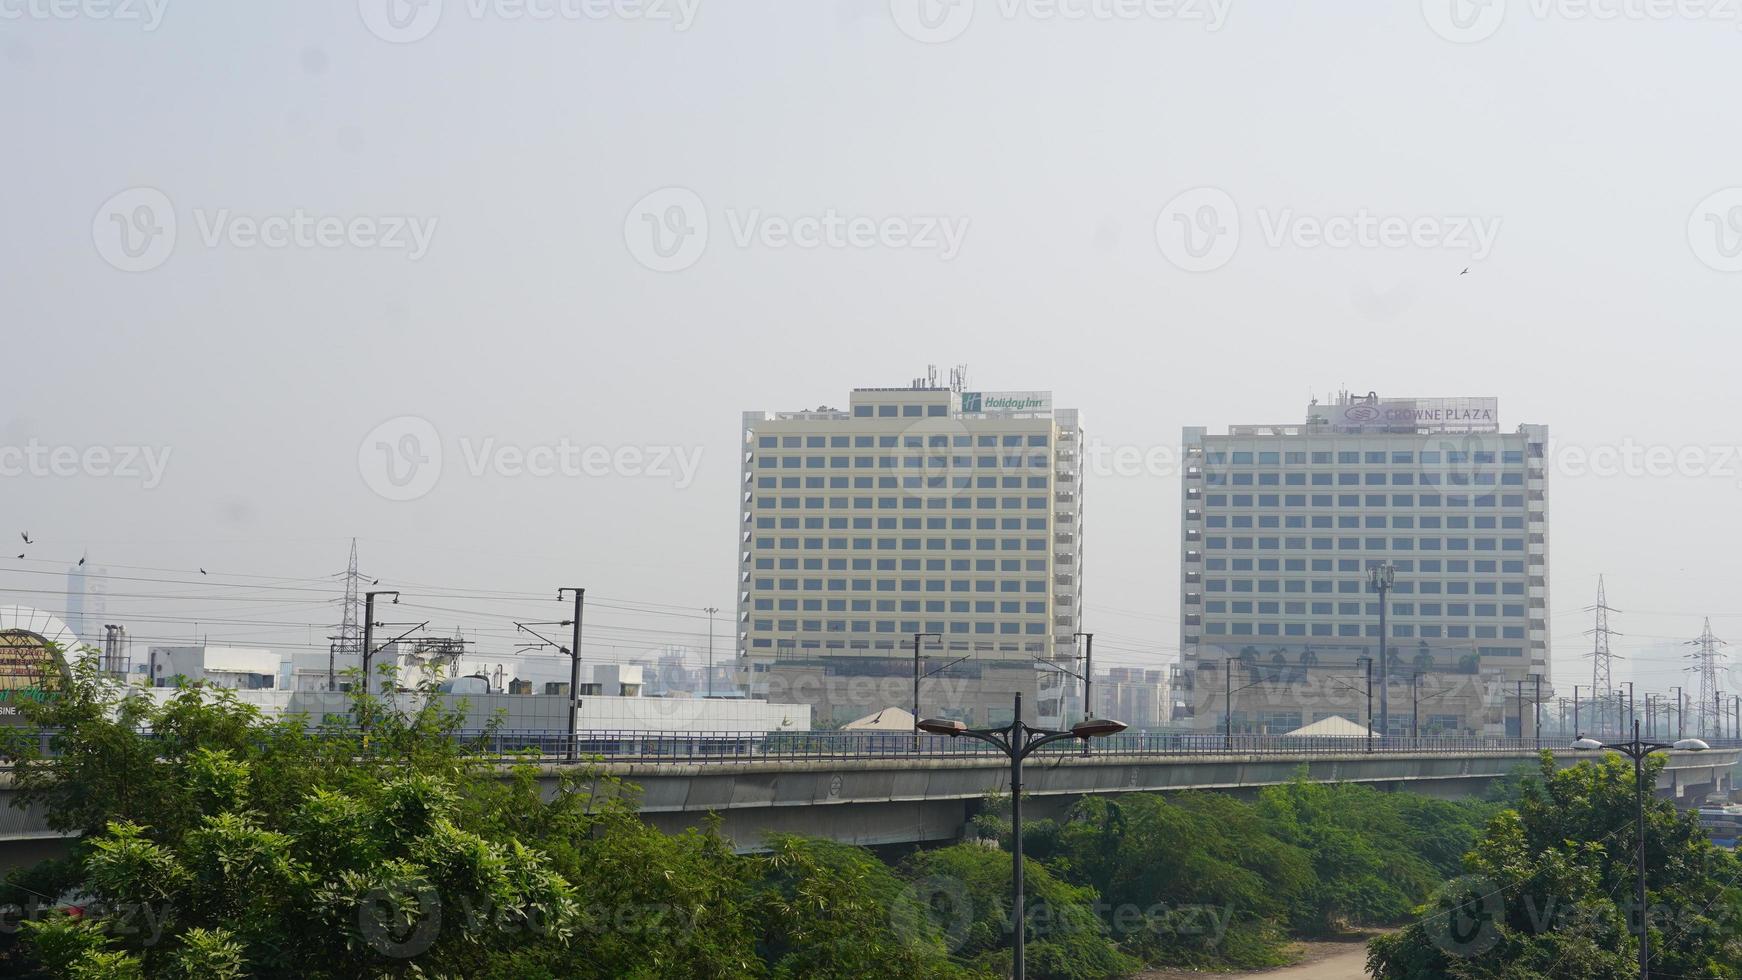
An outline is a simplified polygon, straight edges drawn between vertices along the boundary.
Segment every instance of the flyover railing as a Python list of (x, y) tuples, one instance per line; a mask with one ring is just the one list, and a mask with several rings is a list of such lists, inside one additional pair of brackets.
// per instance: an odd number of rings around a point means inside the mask
[[(621, 761), (682, 763), (1000, 757), (998, 751), (978, 740), (937, 735), (887, 732), (654, 732), (633, 730), (578, 732), (572, 740), (574, 755)], [(1458, 736), (1387, 737), (1188, 734), (1166, 733), (1127, 733), (1095, 739), (1087, 746), (1071, 739), (1040, 748), (1038, 755), (1065, 756), (1096, 755), (1175, 757), (1179, 756), (1478, 755), (1531, 755), (1543, 749), (1571, 752), (1563, 740)], [(561, 732), (497, 731), (460, 736), (483, 754), (504, 757), (567, 757), (571, 743)], [(1710, 740), (1713, 748), (1740, 747), (1742, 741)]]
[[(906, 732), (813, 732), (589, 730), (567, 735), (561, 730), (499, 730), (450, 732), (449, 736), (471, 756), (495, 761), (561, 761), (573, 758), (628, 762), (697, 764), (771, 761), (959, 759), (1002, 756), (997, 750), (975, 739)], [(1487, 755), (1529, 756), (1546, 749), (1565, 754), (1573, 751), (1565, 738), (1457, 736), (1309, 736), (1160, 732), (1135, 732), (1094, 739), (1087, 745), (1071, 739), (1041, 747), (1039, 756), (1202, 757), (1441, 755), (1449, 757)], [(59, 747), (57, 732), (39, 734), (42, 755), (54, 755)], [(1706, 739), (1712, 749), (1742, 749), (1742, 739)], [(336, 737), (362, 737), (353, 731)]]

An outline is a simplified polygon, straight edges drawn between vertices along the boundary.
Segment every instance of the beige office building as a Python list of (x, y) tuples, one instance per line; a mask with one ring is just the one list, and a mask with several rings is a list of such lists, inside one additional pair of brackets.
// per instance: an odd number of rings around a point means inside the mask
[(922, 640), (921, 715), (954, 717), (977, 724), (1009, 717), (1012, 693), (1025, 694), (1025, 716), (1050, 724), (1078, 709), (1075, 680), (1037, 660), (1075, 669), (1076, 632), (1081, 629), (1082, 511), (1081, 431), (1075, 409), (1054, 409), (1050, 391), (979, 392), (922, 378), (909, 387), (855, 389), (845, 407), (743, 415), (737, 634), (741, 686), (752, 696), (812, 705), (817, 727), (828, 727), (891, 705), (911, 709), (915, 634), (936, 634)]

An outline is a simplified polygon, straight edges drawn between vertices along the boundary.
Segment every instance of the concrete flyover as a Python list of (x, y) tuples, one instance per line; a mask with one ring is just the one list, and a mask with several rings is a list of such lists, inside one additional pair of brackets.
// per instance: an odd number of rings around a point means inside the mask
[[(497, 735), (477, 748), (496, 760), (535, 764), (549, 793), (579, 766), (637, 787), (637, 809), (651, 824), (669, 832), (700, 826), (718, 813), (723, 833), (741, 850), (756, 850), (770, 833), (791, 832), (867, 846), (956, 840), (988, 794), (1009, 792), (1009, 761), (976, 742), (932, 736), (796, 733), (777, 736), (743, 733), (656, 735), (638, 733), (584, 733), (573, 747), (586, 761), (566, 762), (569, 747), (560, 735)], [(1075, 743), (1058, 743), (1030, 757), (1024, 768), (1025, 795), (1034, 818), (1058, 815), (1083, 796), (1178, 790), (1213, 790), (1247, 794), (1304, 776), (1313, 782), (1351, 782), (1445, 797), (1472, 796), (1521, 767), (1536, 768), (1538, 745), (1525, 739), (1389, 739), (1370, 747), (1363, 739), (1127, 735), (1096, 742), (1088, 754)], [(1687, 807), (1732, 794), (1742, 743), (1724, 741), (1703, 752), (1671, 752), (1656, 784), (1657, 795)], [(12, 808), (11, 774), (0, 773), (0, 869), (39, 859), (65, 846), (40, 813)], [(1593, 756), (1557, 750), (1556, 763), (1568, 767)], [(590, 785), (594, 794), (610, 792), (611, 781), (601, 777)]]
[[(710, 813), (720, 814), (722, 832), (740, 849), (756, 850), (767, 833), (790, 832), (867, 845), (956, 840), (987, 794), (1009, 792), (1009, 763), (1001, 757), (979, 754), (965, 757), (791, 759), (689, 762), (619, 760), (602, 763), (603, 771), (640, 787), (639, 810), (650, 823), (672, 833), (705, 823)], [(1084, 796), (1175, 790), (1215, 790), (1242, 793), (1289, 782), (1303, 774), (1314, 782), (1353, 782), (1444, 797), (1473, 796), (1521, 766), (1536, 768), (1536, 750), (1511, 748), (1462, 752), (1305, 752), (1199, 753), (1175, 755), (1068, 752), (1031, 758), (1024, 768), (1025, 797), (1031, 817), (1056, 816)], [(1659, 796), (1690, 808), (1713, 796), (1728, 796), (1742, 748), (1716, 748), (1708, 751), (1671, 753), (1655, 787)], [(1591, 757), (1557, 752), (1557, 763), (1566, 767)], [(549, 763), (546, 776), (553, 781), (565, 765)]]

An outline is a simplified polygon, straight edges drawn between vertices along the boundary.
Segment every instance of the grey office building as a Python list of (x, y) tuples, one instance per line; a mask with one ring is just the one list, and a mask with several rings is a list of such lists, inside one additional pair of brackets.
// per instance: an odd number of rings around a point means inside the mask
[[(1366, 722), (1370, 672), (1376, 728), (1382, 690), (1388, 690), (1390, 732), (1499, 734), (1530, 730), (1534, 698), (1549, 695), (1546, 426), (1525, 424), (1503, 433), (1493, 398), (1397, 399), (1344, 394), (1309, 406), (1303, 423), (1231, 426), (1224, 435), (1191, 426), (1183, 430), (1180, 662), (1174, 675), (1174, 724), (1207, 730), (1279, 734), (1333, 715)], [(1370, 569), (1388, 564), (1393, 575), (1385, 612), (1385, 659), (1380, 661), (1380, 597), (1370, 581)]]

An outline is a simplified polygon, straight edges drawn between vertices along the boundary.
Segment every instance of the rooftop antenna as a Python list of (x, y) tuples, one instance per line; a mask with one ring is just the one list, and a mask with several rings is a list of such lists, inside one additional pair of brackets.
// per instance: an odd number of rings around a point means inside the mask
[(950, 370), (950, 387), (952, 391), (958, 394), (964, 390), (967, 382), (967, 364), (958, 364)]

